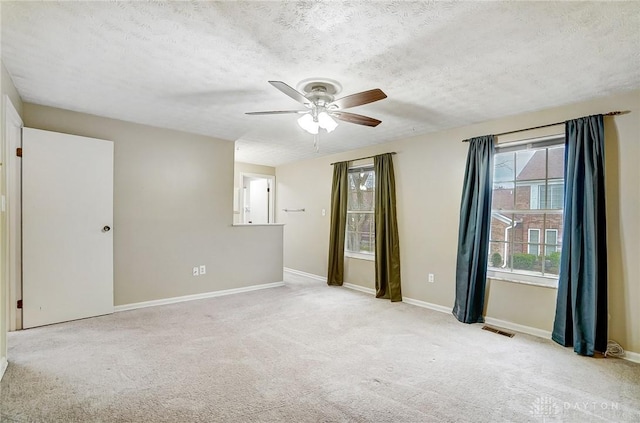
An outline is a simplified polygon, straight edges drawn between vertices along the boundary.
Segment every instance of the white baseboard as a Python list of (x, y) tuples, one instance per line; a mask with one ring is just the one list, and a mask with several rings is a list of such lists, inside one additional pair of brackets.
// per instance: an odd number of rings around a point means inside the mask
[(541, 329), (533, 327), (522, 325), (515, 323), (489, 317), (485, 317), (485, 323), (489, 325), (495, 326), (499, 328), (507, 329), (531, 335), (547, 339), (551, 339), (551, 332)]
[(0, 360), (0, 380), (1, 380), (8, 366), (8, 362), (6, 357), (1, 357)]
[(448, 314), (452, 314), (452, 308), (436, 304), (426, 302), (419, 300), (414, 299), (405, 297), (403, 297), (403, 302), (413, 305), (425, 308), (444, 313)]
[(239, 288), (230, 289), (183, 296), (135, 303), (116, 306), (114, 308), (114, 312), (119, 312), (143, 308), (171, 304), (188, 301), (217, 297), (252, 291), (264, 289), (284, 286), (284, 281), (255, 285)]
[(326, 277), (324, 277), (297, 270), (284, 267), (283, 270), (286, 273), (291, 273), (289, 274), (300, 276), (319, 281), (326, 283)]
[[(402, 302), (405, 303), (441, 312), (447, 313), (451, 314), (451, 309), (447, 307), (418, 300), (406, 297), (402, 297)], [(349, 283), (344, 283), (343, 286), (350, 289), (362, 292), (373, 295), (375, 295), (375, 289), (371, 288)]]
[(375, 289), (361, 286), (359, 285), (348, 283), (343, 283), (343, 286), (350, 289), (362, 292), (373, 295), (375, 295)]
[(640, 353), (625, 351), (625, 356), (621, 358), (623, 358), (629, 361), (635, 362), (636, 363), (640, 363)]

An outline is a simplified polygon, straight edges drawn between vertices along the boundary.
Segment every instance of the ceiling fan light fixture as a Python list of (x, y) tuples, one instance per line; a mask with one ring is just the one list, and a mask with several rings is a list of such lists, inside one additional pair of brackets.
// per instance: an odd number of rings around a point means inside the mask
[(338, 125), (336, 121), (326, 112), (322, 111), (324, 112), (319, 113), (318, 116), (318, 123), (320, 127), (325, 129), (328, 133), (332, 132)]
[(300, 117), (297, 121), (300, 127), (311, 134), (318, 134), (319, 127), (319, 123), (314, 120), (310, 113), (307, 113)]

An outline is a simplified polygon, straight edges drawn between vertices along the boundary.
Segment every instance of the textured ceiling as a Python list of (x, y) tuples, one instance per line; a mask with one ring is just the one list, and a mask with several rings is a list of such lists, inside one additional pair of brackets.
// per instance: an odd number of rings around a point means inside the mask
[[(640, 87), (640, 2), (412, 2), (406, 1), (356, 2), (322, 1), (240, 2), (2, 2), (2, 59), (24, 101), (237, 141), (236, 160), (275, 165), (514, 114), (551, 107)], [(388, 99), (348, 110), (383, 120), (376, 129), (342, 122), (332, 134), (321, 134), (320, 154), (313, 150), (313, 137), (297, 127), (295, 115), (247, 116), (246, 111), (295, 109), (298, 104), (268, 84), (267, 80), (281, 80), (295, 87), (300, 80), (316, 76), (338, 80), (344, 88), (340, 96), (374, 88), (383, 89)]]

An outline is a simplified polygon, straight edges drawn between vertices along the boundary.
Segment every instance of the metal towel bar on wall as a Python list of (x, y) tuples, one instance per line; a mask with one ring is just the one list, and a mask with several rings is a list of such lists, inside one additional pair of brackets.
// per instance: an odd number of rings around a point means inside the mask
[(297, 209), (290, 209), (284, 208), (286, 209), (281, 209), (285, 212), (305, 212), (305, 208)]

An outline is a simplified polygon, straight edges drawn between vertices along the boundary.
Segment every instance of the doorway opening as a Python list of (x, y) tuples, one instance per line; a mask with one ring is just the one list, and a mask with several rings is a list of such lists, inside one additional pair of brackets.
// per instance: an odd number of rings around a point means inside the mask
[(274, 206), (274, 197), (275, 177), (272, 175), (268, 175), (248, 173), (240, 173), (241, 183), (241, 208), (241, 223), (248, 224), (264, 224), (275, 223)]

